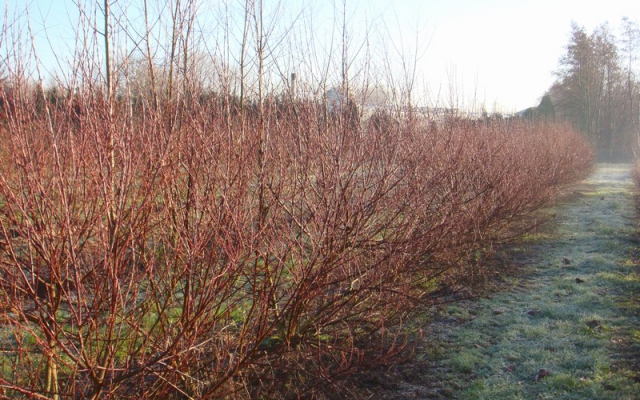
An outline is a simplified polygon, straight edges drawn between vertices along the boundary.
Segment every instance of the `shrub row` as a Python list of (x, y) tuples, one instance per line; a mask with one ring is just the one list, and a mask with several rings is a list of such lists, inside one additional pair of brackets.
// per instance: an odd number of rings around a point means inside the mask
[(436, 123), (417, 117), (375, 119), (362, 123), (309, 104), (267, 102), (255, 109), (237, 111), (224, 102), (185, 102), (160, 106), (114, 104), (89, 91), (83, 95), (81, 112), (76, 101), (59, 101), (49, 108), (22, 95), (0, 128), (0, 342), (0, 387), (6, 397), (133, 398), (307, 397), (359, 367), (392, 360), (405, 346), (405, 325), (416, 305), (436, 303), (450, 288), (467, 284), (483, 271), (473, 255), (525, 230), (524, 218), (550, 200), (561, 186), (585, 176), (594, 158), (586, 142), (567, 126), (513, 121), (448, 121)]

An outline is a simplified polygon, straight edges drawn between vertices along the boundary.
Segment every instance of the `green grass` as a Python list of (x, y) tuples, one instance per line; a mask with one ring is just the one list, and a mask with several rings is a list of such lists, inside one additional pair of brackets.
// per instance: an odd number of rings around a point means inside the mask
[[(633, 234), (636, 228), (630, 221), (636, 214), (628, 187), (611, 187), (603, 186), (555, 210), (561, 215), (555, 234), (533, 235), (518, 243), (518, 253), (529, 244), (536, 248), (530, 255), (535, 264), (523, 289), (517, 277), (503, 279), (503, 292), (475, 303), (456, 304), (444, 310), (444, 315), (457, 318), (455, 324), (441, 324), (435, 330), (438, 338), (447, 338), (430, 355), (432, 363), (450, 372), (437, 377), (441, 386), (452, 392), (452, 398), (497, 400), (504, 399), (640, 399), (640, 375), (634, 366), (640, 358), (640, 276), (638, 266), (625, 238)], [(551, 373), (540, 379), (536, 379), (541, 368)]]

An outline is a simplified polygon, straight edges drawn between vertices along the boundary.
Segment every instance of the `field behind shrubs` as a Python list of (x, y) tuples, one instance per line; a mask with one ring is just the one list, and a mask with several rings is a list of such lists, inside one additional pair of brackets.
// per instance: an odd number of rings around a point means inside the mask
[(132, 398), (309, 397), (339, 390), (340, 377), (365, 366), (392, 362), (407, 344), (408, 322), (417, 304), (430, 305), (483, 277), (481, 258), (495, 245), (523, 233), (535, 223), (526, 216), (549, 202), (562, 186), (583, 177), (592, 165), (592, 153), (583, 138), (564, 125), (507, 120), (430, 122), (426, 119), (378, 115), (361, 122), (348, 113), (331, 113), (305, 102), (265, 101), (261, 108), (239, 108), (223, 98), (194, 98), (152, 106), (151, 102), (133, 104), (106, 99), (96, 90), (52, 101), (34, 95), (27, 85), (12, 87), (13, 106), (0, 127), (0, 286), (1, 322), (0, 387), (3, 395), (15, 398)]

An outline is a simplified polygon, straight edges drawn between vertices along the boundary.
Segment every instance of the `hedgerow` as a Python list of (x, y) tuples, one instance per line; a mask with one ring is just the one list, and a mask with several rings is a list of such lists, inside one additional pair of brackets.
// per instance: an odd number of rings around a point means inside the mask
[(2, 272), (3, 387), (6, 393), (49, 395), (52, 390), (71, 397), (193, 397), (301, 395), (365, 365), (392, 360), (405, 346), (403, 326), (417, 304), (432, 304), (450, 288), (468, 284), (483, 266), (471, 261), (474, 252), (512, 238), (526, 216), (548, 202), (562, 185), (584, 176), (593, 155), (581, 137), (566, 126), (515, 121), (478, 122), (457, 120), (436, 124), (425, 119), (403, 120), (385, 130), (364, 123), (356, 126), (335, 115), (326, 120), (317, 111), (294, 104), (267, 105), (262, 115), (247, 111), (242, 125), (216, 105), (191, 103), (182, 121), (167, 128), (167, 120), (177, 119), (181, 104), (167, 104), (157, 111), (130, 113), (118, 104), (110, 116), (106, 101), (89, 91), (83, 94), (85, 108), (79, 116), (68, 103), (39, 113), (26, 93), (2, 128), (3, 155), (1, 180)]
[(124, 13), (117, 25), (143, 54), (136, 64), (132, 56), (113, 64), (108, 9), (120, 2), (104, 2), (105, 72), (96, 63), (96, 23), (84, 9), (79, 26), (77, 58), (65, 80), (46, 88), (11, 32), (21, 25), (7, 25), (0, 33), (0, 42), (10, 49), (2, 65), (0, 154), (0, 396), (15, 398), (263, 398), (322, 397), (327, 387), (337, 388), (342, 377), (367, 366), (391, 362), (406, 349), (412, 311), (441, 302), (446, 295), (474, 283), (485, 272), (477, 255), (526, 231), (532, 222), (529, 215), (547, 203), (565, 185), (587, 174), (594, 155), (582, 137), (565, 125), (514, 120), (466, 120), (423, 115), (410, 104), (378, 110), (369, 120), (349, 91), (345, 71), (341, 86), (347, 95), (338, 103), (299, 83), (295, 91), (265, 85), (267, 54), (277, 54), (262, 32), (262, 2), (247, 1), (245, 8), (238, 86), (231, 83), (235, 69), (213, 57), (215, 84), (205, 86), (190, 57), (198, 53), (190, 35), (197, 17), (189, 2), (177, 4), (169, 25), (164, 67), (157, 67), (154, 29), (128, 30)]

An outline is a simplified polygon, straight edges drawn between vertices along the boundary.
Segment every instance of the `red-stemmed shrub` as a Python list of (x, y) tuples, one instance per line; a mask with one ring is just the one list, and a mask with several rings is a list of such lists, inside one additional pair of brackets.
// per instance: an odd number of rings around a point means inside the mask
[[(245, 1), (239, 41), (239, 71), (230, 65), (232, 44), (222, 42), (210, 77), (200, 80), (194, 56), (207, 47), (193, 38), (196, 15), (194, 2), (176, 2), (167, 26), (164, 6), (154, 21), (145, 1), (143, 24), (126, 18), (110, 20), (108, 10), (124, 3), (104, 2), (102, 11), (81, 9), (75, 62), (66, 76), (45, 89), (34, 54), (24, 51), (19, 22), (0, 31), (0, 44), (9, 49), (0, 66), (3, 87), (0, 102), (0, 396), (15, 398), (144, 399), (321, 397), (321, 388), (338, 385), (339, 378), (366, 365), (391, 362), (404, 350), (410, 330), (405, 328), (415, 306), (436, 304), (451, 292), (471, 284), (484, 272), (475, 255), (516, 236), (527, 228), (527, 217), (549, 201), (562, 186), (586, 175), (594, 158), (586, 142), (567, 126), (510, 120), (474, 121), (453, 119), (437, 122), (410, 109), (393, 114), (380, 109), (367, 121), (349, 90), (348, 34), (343, 30), (342, 101), (318, 94), (318, 86), (305, 90), (302, 82), (291, 82), (284, 94), (270, 86), (266, 77), (279, 73), (277, 42), (264, 19), (262, 1)], [(135, 51), (114, 64), (112, 29), (135, 43)], [(103, 15), (106, 62), (100, 65), (94, 15)], [(165, 44), (158, 32), (171, 32)]]
[[(473, 252), (513, 237), (515, 224), (550, 200), (559, 187), (585, 175), (593, 156), (581, 137), (565, 126), (514, 121), (491, 122), (451, 121), (436, 125), (426, 120), (379, 125), (344, 126), (340, 119), (329, 124), (316, 109), (266, 103), (263, 115), (247, 111), (242, 124), (214, 105), (193, 103), (186, 118), (178, 117), (179, 103), (135, 116), (117, 104), (111, 114), (100, 96), (87, 91), (84, 113), (75, 113), (72, 100), (40, 112), (26, 92), (2, 130), (1, 222), (3, 235), (0, 292), (2, 299), (2, 388), (9, 394), (126, 398), (193, 397), (303, 395), (363, 365), (392, 360), (405, 346), (403, 325), (416, 304), (435, 302), (452, 286), (468, 284), (481, 267), (470, 262)], [(180, 123), (168, 126), (166, 121), (180, 118)]]

